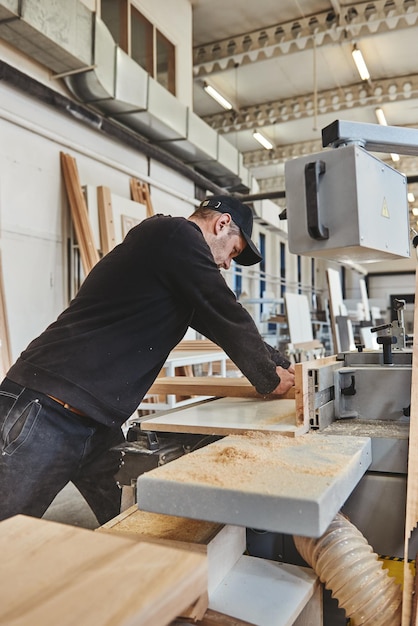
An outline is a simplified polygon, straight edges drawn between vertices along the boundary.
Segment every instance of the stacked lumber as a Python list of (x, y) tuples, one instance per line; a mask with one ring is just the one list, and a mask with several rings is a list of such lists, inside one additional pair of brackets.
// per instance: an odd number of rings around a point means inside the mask
[(147, 217), (150, 217), (154, 215), (154, 211), (151, 200), (149, 186), (147, 183), (142, 182), (135, 178), (130, 178), (130, 186), (131, 196), (132, 200), (145, 205), (147, 213)]

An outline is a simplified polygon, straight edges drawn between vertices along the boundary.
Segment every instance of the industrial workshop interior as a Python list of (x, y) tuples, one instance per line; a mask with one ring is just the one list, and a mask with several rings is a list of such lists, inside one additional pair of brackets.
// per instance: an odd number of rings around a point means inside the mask
[(149, 389), (122, 428), (125, 439), (113, 448), (123, 459), (115, 478), (121, 493), (120, 513), (101, 524), (74, 483), (66, 483), (41, 518), (20, 512), (0, 522), (0, 623), (9, 626), (292, 626), (407, 626), (418, 625), (416, 563), (418, 548), (418, 383), (415, 306), (418, 229), (418, 4), (411, 0), (0, 0), (0, 360), (2, 380), (21, 354), (72, 302), (89, 274), (130, 232), (159, 214), (186, 219), (211, 195), (236, 199), (250, 208), (253, 223), (252, 240), (261, 254), (261, 263), (218, 269), (235, 302), (248, 313), (265, 343), (290, 361), (295, 385), (281, 395), (259, 393), (221, 345), (191, 327), (168, 355)]

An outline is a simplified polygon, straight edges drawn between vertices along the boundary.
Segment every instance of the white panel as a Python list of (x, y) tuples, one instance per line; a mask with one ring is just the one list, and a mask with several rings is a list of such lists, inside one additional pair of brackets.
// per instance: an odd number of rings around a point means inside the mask
[(184, 194), (184, 200), (171, 194), (169, 190), (166, 191), (159, 189), (151, 184), (150, 189), (153, 208), (155, 213), (170, 214), (168, 215), (187, 217), (194, 211), (195, 207), (189, 199), (194, 197), (194, 185), (193, 181), (183, 178), (162, 164), (155, 161), (151, 161), (150, 174), (151, 178), (161, 181), (169, 188), (171, 187), (176, 190), (179, 194)]
[(305, 295), (288, 293), (286, 292), (284, 296), (285, 300), (290, 341), (292, 343), (308, 342), (313, 340), (312, 325), (308, 299)]
[(236, 148), (228, 141), (221, 135), (218, 136), (218, 161), (234, 174), (238, 174), (238, 162), (239, 154)]
[(13, 360), (18, 357), (22, 349), (50, 323), (54, 320), (62, 308), (62, 303), (65, 296), (65, 285), (63, 281), (64, 270), (63, 265), (63, 248), (61, 240), (45, 239), (41, 236), (2, 232), (1, 242), (4, 285), (6, 308), (9, 323), (10, 343)]

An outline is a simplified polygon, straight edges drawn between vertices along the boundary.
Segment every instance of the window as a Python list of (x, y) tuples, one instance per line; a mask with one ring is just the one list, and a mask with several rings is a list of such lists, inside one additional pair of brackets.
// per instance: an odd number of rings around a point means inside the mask
[(115, 41), (124, 51), (128, 53), (128, 31), (127, 27), (128, 21), (128, 5), (127, 0), (101, 0), (101, 17), (110, 31)]
[(152, 76), (154, 76), (153, 65), (153, 26), (147, 19), (142, 16), (138, 10), (132, 7), (131, 10), (131, 57)]
[(154, 78), (175, 96), (175, 46), (157, 29), (131, 4), (131, 0), (101, 0), (101, 18), (109, 29), (116, 43)]

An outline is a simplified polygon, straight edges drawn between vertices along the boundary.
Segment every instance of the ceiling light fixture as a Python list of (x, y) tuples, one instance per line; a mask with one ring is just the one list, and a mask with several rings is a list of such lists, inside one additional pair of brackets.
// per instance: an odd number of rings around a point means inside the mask
[[(385, 115), (382, 109), (378, 108), (374, 110), (378, 121), (380, 125), (384, 126), (388, 126)], [(401, 159), (400, 158), (399, 154), (395, 153), (391, 153), (391, 157), (393, 162), (397, 162)]]
[(407, 198), (408, 196), (408, 202), (412, 203), (415, 202), (415, 196), (413, 192), (408, 192)]
[(231, 110), (233, 108), (231, 103), (225, 98), (214, 88), (210, 85), (206, 83), (205, 83), (203, 87), (205, 91), (209, 95), (219, 104), (225, 109), (227, 110)]
[(382, 109), (380, 108), (376, 108), (375, 111), (376, 117), (380, 125), (387, 126), (387, 123), (385, 115)]
[(352, 50), (352, 55), (361, 79), (367, 82), (370, 78), (370, 74), (367, 67), (362, 54), (360, 50), (357, 47), (355, 43)]
[(274, 146), (273, 145), (267, 138), (258, 131), (254, 131), (253, 134), (254, 139), (260, 143), (264, 148), (268, 150), (272, 150)]

